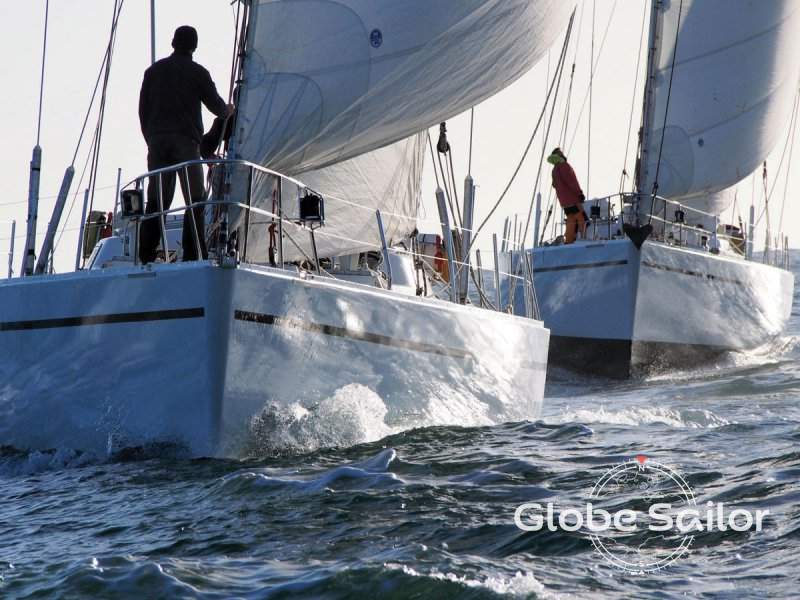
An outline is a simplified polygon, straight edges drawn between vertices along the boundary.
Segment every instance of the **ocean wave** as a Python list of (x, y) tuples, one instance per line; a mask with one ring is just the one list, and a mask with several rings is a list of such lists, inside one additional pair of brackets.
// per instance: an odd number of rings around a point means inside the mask
[(715, 428), (728, 425), (729, 421), (705, 409), (676, 409), (672, 408), (639, 406), (610, 410), (601, 405), (596, 408), (564, 409), (562, 413), (547, 418), (546, 421), (557, 424), (574, 423), (592, 423), (630, 426), (653, 425), (657, 424), (675, 428)]
[(326, 490), (338, 488), (357, 489), (383, 488), (404, 483), (396, 474), (389, 471), (389, 467), (398, 455), (394, 449), (389, 448), (363, 461), (341, 466), (316, 474), (302, 475), (292, 471), (283, 471), (266, 469), (259, 471), (248, 470), (227, 475), (221, 479), (220, 488), (224, 493), (240, 493), (255, 490), (263, 490), (304, 494), (315, 494)]
[(9, 448), (4, 448), (0, 453), (0, 477), (13, 477), (28, 476), (43, 472), (61, 470), (69, 468), (76, 468), (100, 463), (106, 460), (90, 453), (85, 453), (66, 448), (41, 451), (19, 451)]

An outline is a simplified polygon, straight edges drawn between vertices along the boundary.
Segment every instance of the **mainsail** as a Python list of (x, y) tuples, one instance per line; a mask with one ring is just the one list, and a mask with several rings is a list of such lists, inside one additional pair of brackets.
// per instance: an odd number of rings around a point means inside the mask
[(661, 4), (660, 26), (656, 28), (658, 53), (655, 58), (654, 87), (645, 134), (640, 190), (647, 194), (653, 190), (659, 154), (661, 158), (658, 174), (658, 195), (691, 203), (694, 197), (706, 208), (722, 212), (730, 195), (716, 196), (710, 204), (706, 197), (734, 185), (754, 171), (773, 149), (788, 124), (800, 74), (800, 3), (795, 0), (667, 0)]
[(243, 92), (237, 121), (238, 153), (241, 157), (291, 175), (337, 163), (403, 139), (462, 112), (501, 90), (530, 69), (553, 43), (565, 25), (575, 3), (561, 0), (473, 0), (445, 1), (417, 0), (370, 1), (362, 0), (254, 0), (252, 7)]

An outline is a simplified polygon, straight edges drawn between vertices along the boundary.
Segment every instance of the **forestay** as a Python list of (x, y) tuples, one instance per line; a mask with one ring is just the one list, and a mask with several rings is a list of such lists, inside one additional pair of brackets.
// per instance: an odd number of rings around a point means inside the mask
[(562, 31), (575, 4), (561, 0), (466, 0), (452, 1), (406, 0), (383, 1), (365, 0), (262, 0), (253, 2), (244, 79), (236, 131), (240, 157), (292, 175), (338, 163), (414, 135), (473, 106), (504, 88), (532, 67)]
[[(800, 72), (800, 3), (795, 0), (682, 0), (667, 0), (664, 5), (659, 31), (660, 51), (656, 59), (654, 102), (645, 152), (646, 162), (640, 188), (647, 193), (652, 191), (663, 131), (663, 146), (658, 182), (658, 195), (689, 202), (693, 196), (705, 207), (720, 212), (726, 208), (732, 195), (726, 194), (703, 200), (705, 196), (728, 188), (752, 173), (773, 149), (788, 124)], [(662, 129), (667, 103), (679, 12), (680, 26), (666, 129)]]

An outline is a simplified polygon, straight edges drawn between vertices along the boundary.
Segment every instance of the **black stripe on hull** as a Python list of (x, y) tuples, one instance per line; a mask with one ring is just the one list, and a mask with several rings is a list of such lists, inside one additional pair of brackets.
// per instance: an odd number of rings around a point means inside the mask
[(179, 309), (130, 313), (122, 313), (99, 315), (91, 315), (50, 319), (4, 322), (0, 322), (0, 332), (36, 330), (85, 326), (130, 323), (137, 323), (157, 321), (204, 318), (204, 308), (199, 308)]
[(712, 281), (735, 284), (740, 286), (747, 287), (746, 283), (740, 280), (712, 274), (664, 265), (651, 262), (646, 260), (642, 260), (642, 265), (647, 267), (653, 269), (676, 273), (684, 275), (691, 276)]
[(549, 267), (541, 267), (533, 269), (534, 274), (538, 273), (562, 271), (568, 270), (587, 269), (603, 267), (620, 266), (628, 264), (628, 260), (615, 260), (609, 261), (591, 263), (573, 264)]
[(460, 359), (474, 359), (474, 355), (467, 351), (430, 344), (400, 339), (387, 336), (329, 325), (316, 323), (272, 315), (239, 310), (235, 310), (234, 318), (239, 321), (291, 328), (332, 336), (397, 348)]
[(722, 347), (700, 345), (608, 339), (570, 337), (550, 335), (550, 363), (575, 372), (601, 376), (616, 379), (626, 379), (630, 377), (660, 372), (668, 369), (693, 367), (714, 361), (730, 350)]

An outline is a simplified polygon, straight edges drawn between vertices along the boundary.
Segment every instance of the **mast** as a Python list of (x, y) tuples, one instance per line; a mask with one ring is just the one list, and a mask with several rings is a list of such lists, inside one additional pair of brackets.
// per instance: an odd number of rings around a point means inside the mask
[(648, 147), (653, 128), (655, 116), (655, 93), (657, 62), (661, 50), (663, 17), (663, 0), (651, 0), (651, 14), (648, 43), (647, 73), (644, 91), (642, 117), (639, 135), (639, 155), (637, 159), (635, 175), (635, 189), (638, 197), (651, 194), (652, 190), (643, 190), (642, 186), (647, 177), (648, 161)]

